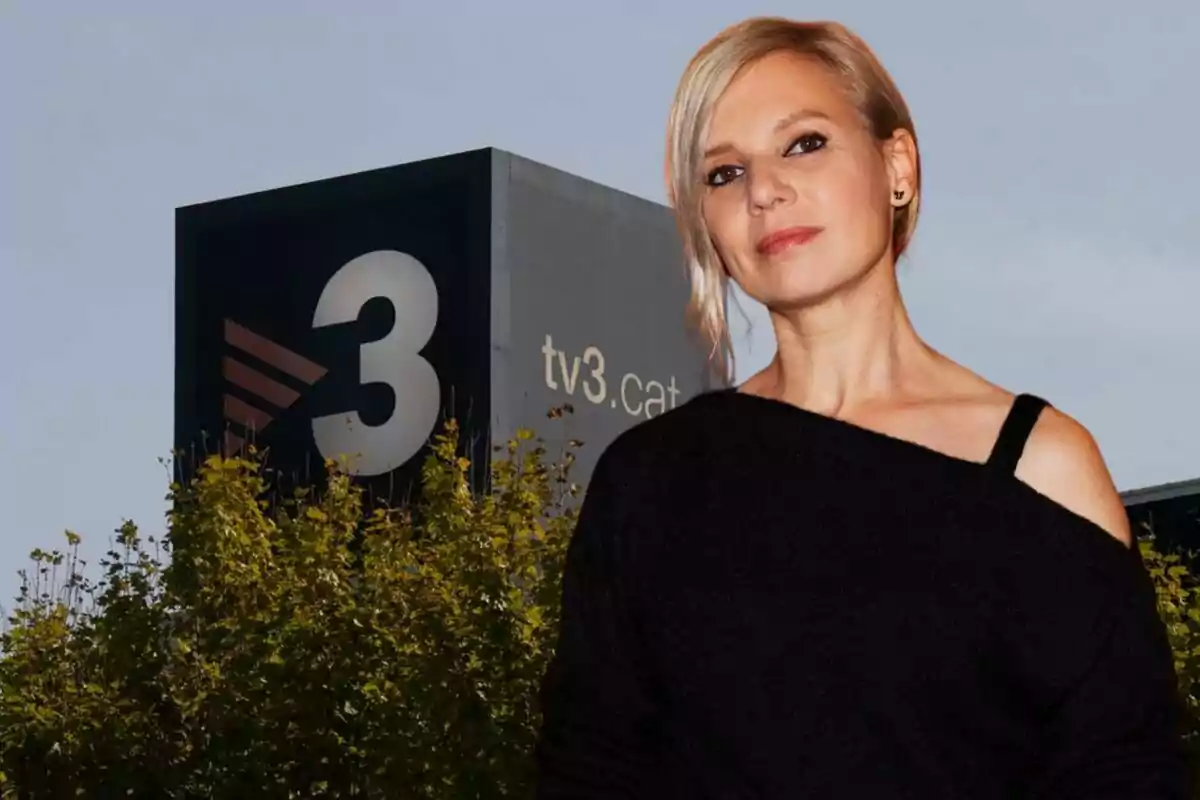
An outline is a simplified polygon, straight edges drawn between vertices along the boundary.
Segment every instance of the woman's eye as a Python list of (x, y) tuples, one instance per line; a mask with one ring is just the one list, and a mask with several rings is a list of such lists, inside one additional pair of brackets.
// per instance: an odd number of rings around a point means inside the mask
[(824, 135), (817, 133), (807, 133), (797, 138), (787, 150), (788, 155), (799, 153), (809, 153), (820, 149), (824, 147), (828, 140)]
[(706, 176), (705, 181), (709, 186), (720, 186), (725, 184), (736, 178), (739, 173), (739, 168), (731, 166), (722, 166), (709, 171)]
[[(811, 132), (802, 135), (795, 139), (783, 154), (787, 156), (812, 153), (825, 147), (828, 141), (827, 137), (819, 133)], [(710, 170), (705, 176), (705, 183), (711, 187), (718, 187), (729, 183), (739, 177), (743, 168), (730, 165), (723, 165)]]

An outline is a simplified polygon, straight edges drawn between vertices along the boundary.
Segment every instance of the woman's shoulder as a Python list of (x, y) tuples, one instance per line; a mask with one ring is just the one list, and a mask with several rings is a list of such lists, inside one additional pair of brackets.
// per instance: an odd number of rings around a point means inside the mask
[(1023, 454), (1015, 469), (1014, 477), (1065, 510), (1086, 520), (1126, 546), (1130, 546), (1132, 538), (1127, 514), (1099, 445), (1090, 430), (1075, 418), (1047, 403), (1028, 436)]
[(1017, 494), (1033, 495), (1033, 504), (1049, 512), (1052, 521), (1063, 513), (1085, 523), (1092, 533), (1101, 530), (1124, 545), (1132, 546), (1128, 517), (1096, 438), (1083, 423), (1056, 405), (1054, 398), (1035, 392), (1015, 390), (997, 384), (965, 366), (947, 359), (955, 406), (961, 414), (960, 421), (969, 438), (977, 442), (973, 458), (984, 461), (1016, 488)]
[(1127, 515), (1097, 440), (1085, 425), (1055, 404), (1054, 399), (1035, 392), (1012, 391), (975, 376), (980, 389), (968, 406), (974, 406), (976, 425), (990, 466), (1016, 487), (1017, 494), (1031, 495), (1033, 505), (1048, 513), (1051, 521), (1060, 520), (1064, 513), (1094, 533), (1102, 531), (1128, 547), (1132, 542)]

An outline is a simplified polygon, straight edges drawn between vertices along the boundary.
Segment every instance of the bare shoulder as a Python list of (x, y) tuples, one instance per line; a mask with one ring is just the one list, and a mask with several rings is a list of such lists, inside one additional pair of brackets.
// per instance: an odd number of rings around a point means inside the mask
[(1047, 407), (1040, 416), (1029, 438), (1016, 472), (1016, 477), (1047, 497), (1097, 525), (1128, 547), (1132, 541), (1127, 513), (1116, 489), (1105, 461), (1093, 436), (1083, 425), (1068, 415), (1052, 407)]

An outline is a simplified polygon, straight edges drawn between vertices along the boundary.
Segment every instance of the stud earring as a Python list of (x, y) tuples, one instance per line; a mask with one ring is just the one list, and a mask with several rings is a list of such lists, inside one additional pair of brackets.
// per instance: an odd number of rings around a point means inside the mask
[(904, 190), (895, 190), (893, 193), (895, 200), (899, 201), (903, 199), (905, 194)]

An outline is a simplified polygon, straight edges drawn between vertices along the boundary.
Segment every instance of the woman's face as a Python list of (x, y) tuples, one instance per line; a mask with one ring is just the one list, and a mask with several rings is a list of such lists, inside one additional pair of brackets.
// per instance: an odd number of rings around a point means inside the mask
[(833, 74), (817, 60), (790, 52), (778, 52), (765, 57), (741, 71), (716, 104), (705, 144), (703, 214), (712, 239), (731, 277), (748, 295), (776, 311), (813, 305), (856, 282), (877, 266), (891, 263), (892, 191), (902, 189), (910, 199), (915, 150), (906, 132), (882, 144), (873, 137)]

